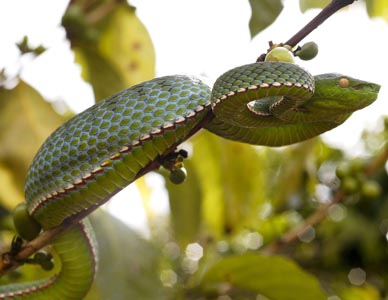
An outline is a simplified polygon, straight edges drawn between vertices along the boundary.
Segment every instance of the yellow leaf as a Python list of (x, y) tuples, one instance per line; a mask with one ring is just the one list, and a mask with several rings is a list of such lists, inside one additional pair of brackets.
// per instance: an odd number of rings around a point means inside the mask
[[(78, 8), (77, 16), (85, 22), (69, 22), (69, 16), (74, 9), (77, 8), (76, 4), (70, 5), (63, 20), (68, 20), (62, 22), (66, 30), (74, 51), (76, 60), (81, 65), (83, 78), (92, 84), (96, 100), (99, 101), (135, 84), (148, 80), (154, 77), (155, 56), (152, 42), (146, 29), (136, 15), (134, 9), (125, 3), (114, 3), (112, 7), (101, 2), (101, 7), (97, 6), (94, 12), (83, 11)], [(85, 20), (90, 20), (92, 15), (99, 15), (98, 21), (93, 22)], [(94, 34), (73, 34), (82, 31)], [(100, 10), (105, 13), (101, 14), (96, 14)]]
[(15, 184), (12, 172), (9, 168), (5, 167), (2, 165), (0, 165), (0, 181), (2, 184), (3, 188), (0, 189), (0, 201), (1, 205), (11, 210), (15, 205), (17, 203), (24, 201), (24, 196), (21, 190), (17, 188), (17, 185)]
[(168, 191), (171, 214), (172, 227), (174, 231), (175, 238), (182, 248), (186, 247), (188, 243), (190, 243), (198, 238), (200, 230), (201, 220), (202, 199), (201, 180), (202, 178), (197, 175), (197, 166), (190, 158), (184, 161), (185, 168), (187, 171), (187, 178), (183, 184), (173, 184), (167, 177), (166, 182), (166, 187)]
[(381, 299), (380, 294), (377, 289), (373, 286), (368, 284), (366, 284), (362, 286), (350, 286), (346, 288), (343, 289), (340, 294), (341, 299), (346, 300), (377, 300)]
[(367, 7), (368, 13), (370, 17), (383, 17), (387, 23), (388, 21), (388, 1), (384, 0), (367, 0)]
[(64, 118), (56, 113), (50, 104), (46, 102), (36, 90), (21, 80), (16, 87), (10, 90), (0, 87), (0, 163), (2, 171), (0, 172), (3, 179), (12, 184), (9, 187), (5, 184), (4, 189), (11, 189), (3, 192), (1, 196), (8, 197), (13, 194), (16, 199), (6, 199), (6, 201), (15, 201), (21, 198), (14, 193), (17, 191), (22, 194), (26, 174), (33, 157), (42, 143), (52, 131), (64, 122)]
[(149, 224), (153, 223), (155, 213), (154, 212), (150, 204), (151, 198), (151, 188), (146, 181), (144, 176), (138, 179), (137, 179), (135, 183), (138, 190), (141, 196), (142, 201), (143, 205), (147, 218)]
[(92, 85), (95, 98), (97, 102), (106, 98), (124, 89), (129, 86), (124, 81), (122, 74), (97, 51), (93, 46), (86, 46), (73, 48), (75, 55), (76, 62), (82, 66), (82, 77)]
[(266, 184), (262, 169), (263, 162), (261, 156), (254, 147), (240, 143), (225, 140), (205, 132), (202, 132), (193, 139), (194, 150), (192, 160), (201, 179), (201, 188), (203, 193), (202, 212), (204, 221), (209, 230), (216, 235), (221, 235), (226, 232), (236, 231), (249, 224), (251, 220), (257, 218), (258, 207), (263, 204), (264, 200), (263, 195), (263, 190)]
[(154, 76), (155, 57), (152, 42), (145, 27), (138, 18), (132, 8), (120, 5), (116, 9), (112, 14), (100, 35), (98, 43), (98, 48), (102, 56), (106, 58), (120, 73), (123, 77), (125, 83), (130, 86), (146, 80), (152, 79)]

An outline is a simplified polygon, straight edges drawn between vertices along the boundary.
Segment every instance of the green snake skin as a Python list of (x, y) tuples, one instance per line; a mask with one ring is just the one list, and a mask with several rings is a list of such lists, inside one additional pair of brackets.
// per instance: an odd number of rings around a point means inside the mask
[[(333, 73), (314, 76), (315, 90), (311, 97), (311, 79), (302, 69), (296, 70), (301, 80), (295, 82), (284, 75), (274, 75), (270, 78), (259, 79), (259, 83), (256, 78), (250, 75), (247, 81), (243, 81), (235, 73), (243, 74), (245, 65), (227, 72), (218, 78), (214, 86), (212, 95), (213, 111), (217, 117), (210, 122), (205, 128), (213, 133), (228, 139), (256, 145), (281, 146), (306, 140), (341, 125), (354, 111), (362, 109), (374, 102), (377, 98), (380, 86), (376, 84), (356, 79), (351, 77)], [(289, 101), (288, 94), (285, 101), (281, 100), (281, 104), (276, 105), (279, 101), (278, 97), (270, 96), (285, 95), (284, 86), (287, 86), (293, 98), (302, 96), (301, 100)], [(280, 69), (289, 68), (293, 69), (295, 65), (286, 63), (271, 63), (269, 64), (280, 65)], [(217, 114), (217, 107), (220, 103), (224, 104), (231, 104)], [(232, 92), (224, 89), (223, 85), (225, 81), (230, 81), (229, 85), (233, 87)], [(349, 86), (345, 87), (340, 85), (340, 80), (345, 80)], [(280, 86), (276, 83), (274, 88), (273, 82), (283, 82)], [(243, 84), (243, 88), (237, 88), (236, 84)], [(251, 79), (255, 80), (253, 85), (250, 85)], [(263, 98), (266, 105), (263, 107), (262, 103)], [(239, 108), (234, 104), (240, 102)], [(260, 92), (260, 85), (264, 86)], [(253, 102), (252, 99), (261, 99)], [(256, 77), (261, 78), (261, 73)], [(276, 81), (272, 80), (276, 76)]]
[(129, 184), (143, 168), (177, 144), (181, 143), (209, 109), (210, 88), (198, 80), (183, 76), (170, 76), (155, 79), (128, 89), (92, 107), (71, 119), (52, 134), (41, 148), (32, 163), (27, 176), (25, 191), (30, 214), (37, 219), (44, 229), (58, 225), (70, 215), (75, 214), (91, 205), (98, 203)]
[(97, 265), (97, 246), (93, 231), (87, 219), (86, 219), (69, 229), (65, 234), (59, 236), (55, 241), (53, 245), (60, 260), (62, 265), (62, 269), (60, 273), (50, 278), (36, 281), (5, 286), (0, 286), (0, 299), (18, 299), (41, 300), (51, 300), (82, 299), (85, 295), (85, 289), (88, 290), (92, 284)]
[[(295, 68), (295, 65), (290, 63), (263, 63), (260, 68), (260, 72), (257, 72), (257, 64), (251, 64), (238, 67), (227, 72), (219, 77), (214, 85), (211, 98), (213, 111), (219, 120), (223, 120), (236, 126), (247, 127), (252, 127), (275, 126), (279, 125), (279, 118), (287, 111), (292, 110), (301, 105), (313, 95), (314, 83), (313, 77), (306, 71), (300, 68)], [(260, 101), (254, 101), (251, 99), (260, 99)], [(288, 96), (284, 99), (282, 96)]]
[[(160, 160), (202, 127), (222, 137), (247, 143), (277, 146), (294, 143), (310, 138), (339, 125), (347, 119), (351, 113), (372, 103), (377, 97), (380, 86), (347, 77), (345, 86), (338, 84), (343, 75), (329, 74), (314, 77), (294, 64), (278, 62), (266, 62), (243, 66), (227, 72), (218, 79), (212, 90), (198, 79), (185, 76), (169, 76), (154, 79), (129, 88), (95, 105), (71, 119), (53, 133), (40, 148), (31, 165), (25, 186), (26, 200), (29, 213), (45, 230), (58, 225), (87, 208), (104, 203), (113, 195), (132, 182), (151, 164)], [(91, 229), (84, 223), (61, 236), (54, 245), (63, 262), (61, 272), (53, 278), (26, 286), (14, 285), (0, 288), (0, 299), (82, 299), (87, 293), (95, 273), (95, 248)], [(72, 253), (70, 249), (76, 244), (91, 250)], [(68, 261), (61, 253), (69, 254), (76, 262)], [(84, 276), (82, 280), (73, 277), (76, 272)], [(78, 265), (78, 271), (71, 270)]]

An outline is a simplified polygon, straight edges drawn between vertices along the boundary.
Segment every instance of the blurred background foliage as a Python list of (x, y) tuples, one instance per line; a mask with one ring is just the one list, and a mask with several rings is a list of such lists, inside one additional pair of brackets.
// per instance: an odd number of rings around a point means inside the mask
[[(185, 183), (177, 186), (166, 181), (170, 207), (170, 216), (162, 217), (149, 214), (150, 238), (144, 238), (114, 217), (102, 211), (95, 213), (92, 220), (100, 245), (100, 267), (96, 281), (87, 299), (220, 299), (290, 300), (294, 299), (367, 300), (388, 299), (388, 273), (384, 266), (388, 265), (388, 197), (387, 158), (388, 118), (381, 120), (381, 128), (364, 132), (362, 140), (365, 150), (361, 157), (349, 158), (342, 150), (331, 147), (318, 138), (295, 145), (278, 149), (251, 146), (224, 140), (205, 132), (200, 132), (186, 144), (190, 151), (190, 158), (184, 163), (189, 175)], [(97, 102), (129, 86), (154, 77), (155, 56), (151, 39), (132, 6), (122, 0), (72, 0), (63, 15), (62, 22), (85, 81), (90, 82)], [(19, 78), (11, 78), (17, 82), (11, 89), (5, 83), (10, 80), (1, 71), (0, 102), (0, 201), (1, 247), (6, 250), (14, 233), (9, 213), (16, 203), (23, 201), (24, 177), (34, 154), (47, 136), (58, 126), (71, 116), (71, 112), (60, 114), (31, 86)], [(271, 24), (283, 9), (282, 0), (249, 0), (253, 12), (248, 26), (252, 37)], [(1, 283), (28, 280), (45, 272), (33, 267), (24, 267), (1, 279)], [(388, 21), (386, 0), (366, 0), (366, 7), (370, 17), (382, 17)], [(31, 48), (26, 37), (18, 45), (21, 57), (27, 54), (37, 56), (45, 51), (44, 45)], [(300, 0), (301, 11), (326, 5), (329, 1)], [(149, 195), (148, 183), (141, 179), (136, 183), (143, 197), (146, 212)], [(306, 224), (304, 231), (294, 235), (290, 230)]]

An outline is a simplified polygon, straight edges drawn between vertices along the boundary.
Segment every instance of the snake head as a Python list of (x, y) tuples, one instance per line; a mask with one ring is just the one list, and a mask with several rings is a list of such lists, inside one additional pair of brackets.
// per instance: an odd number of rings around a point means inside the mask
[(339, 74), (333, 73), (328, 74), (323, 74), (315, 76), (315, 94), (310, 100), (311, 104), (315, 109), (319, 109), (324, 112), (335, 114), (340, 113), (351, 113), (357, 110), (359, 110), (373, 103), (377, 98), (380, 89), (380, 85)]

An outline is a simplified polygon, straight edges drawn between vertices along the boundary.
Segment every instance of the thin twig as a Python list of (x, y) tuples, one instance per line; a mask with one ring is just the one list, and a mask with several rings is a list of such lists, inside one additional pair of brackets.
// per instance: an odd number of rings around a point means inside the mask
[(334, 196), (330, 203), (323, 205), (311, 215), (300, 225), (290, 230), (273, 243), (266, 247), (263, 251), (267, 253), (274, 253), (278, 252), (285, 246), (291, 244), (299, 239), (299, 237), (312, 227), (316, 226), (318, 224), (326, 218), (331, 207), (344, 200), (345, 196), (340, 190)]
[(294, 47), (309, 34), (325, 21), (332, 15), (344, 7), (351, 4), (356, 0), (332, 0), (321, 12), (306, 25), (297, 33), (284, 44)]
[[(322, 9), (322, 11), (307, 24), (286, 42), (283, 44), (293, 47), (295, 46), (320, 25), (324, 22), (332, 15), (342, 8), (351, 4), (356, 0), (332, 0), (326, 7)], [(262, 54), (258, 57), (257, 62), (264, 61), (266, 54)]]
[[(292, 243), (298, 240), (300, 236), (304, 234), (308, 229), (317, 225), (324, 220), (333, 206), (343, 201), (347, 197), (340, 189), (333, 197), (331, 201), (327, 204), (323, 205), (316, 211), (311, 215), (299, 226), (288, 231), (276, 241), (262, 250), (267, 253), (272, 253), (279, 252), (283, 247)], [(388, 145), (380, 153), (380, 154), (374, 157), (374, 159), (369, 162), (364, 171), (365, 176), (369, 177), (373, 175), (376, 170), (386, 163), (388, 159)]]

